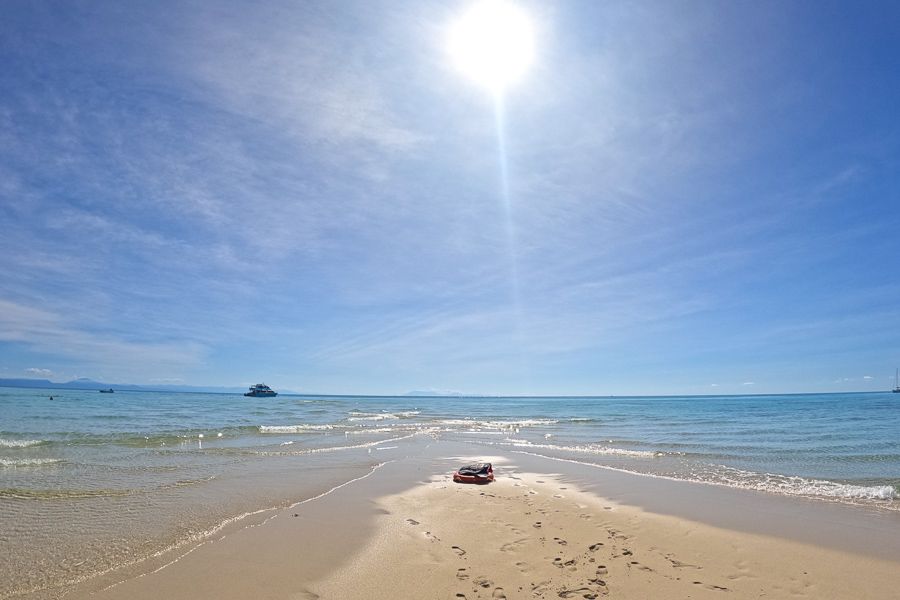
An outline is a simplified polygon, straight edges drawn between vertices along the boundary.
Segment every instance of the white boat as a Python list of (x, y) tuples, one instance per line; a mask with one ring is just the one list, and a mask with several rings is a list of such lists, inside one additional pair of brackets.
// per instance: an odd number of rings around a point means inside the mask
[(253, 397), (272, 397), (277, 396), (277, 393), (268, 386), (264, 384), (260, 383), (250, 387), (248, 392), (244, 393), (244, 396)]
[(895, 372), (895, 386), (893, 390), (892, 389), (893, 393), (900, 393), (900, 369), (896, 369)]

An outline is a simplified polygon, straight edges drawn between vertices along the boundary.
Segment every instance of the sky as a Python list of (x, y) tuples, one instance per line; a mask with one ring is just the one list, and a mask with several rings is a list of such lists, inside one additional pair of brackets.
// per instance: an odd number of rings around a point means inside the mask
[(0, 32), (0, 377), (233, 386), (260, 382), (305, 393), (397, 394), (416, 389), (477, 394), (721, 394), (882, 390), (891, 388), (900, 347), (900, 3), (866, 1), (517, 2), (534, 28), (534, 59), (526, 73), (499, 98), (460, 73), (447, 53), (448, 29), (472, 2), (434, 1), (143, 2), (7, 0)]

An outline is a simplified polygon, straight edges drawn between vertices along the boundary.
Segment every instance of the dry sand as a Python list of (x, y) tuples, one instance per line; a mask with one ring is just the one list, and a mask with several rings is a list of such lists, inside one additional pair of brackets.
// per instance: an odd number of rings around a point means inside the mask
[(580, 490), (567, 478), (549, 473), (526, 472), (510, 457), (495, 457), (497, 481), (486, 486), (453, 484), (448, 466), (470, 457), (420, 456), (400, 457), (362, 479), (317, 499), (282, 511), (257, 526), (238, 529), (207, 543), (159, 570), (107, 587), (116, 577), (91, 581), (66, 595), (66, 599), (276, 599), (295, 600), (543, 598), (685, 599), (690, 598), (740, 599), (747, 598), (887, 599), (900, 597), (900, 557), (876, 557), (764, 535), (717, 527), (674, 516), (655, 514)]
[(599, 598), (634, 599), (657, 598), (714, 598), (718, 600), (752, 598), (811, 598), (886, 599), (899, 597), (900, 563), (869, 558), (763, 536), (720, 529), (669, 516), (656, 516), (631, 507), (615, 505), (558, 482), (554, 476), (526, 474), (504, 476), (491, 485), (458, 485), (445, 477), (402, 494), (382, 499), (377, 533), (358, 558), (311, 589), (323, 598), (365, 599), (430, 598), (478, 599), (489, 598)]

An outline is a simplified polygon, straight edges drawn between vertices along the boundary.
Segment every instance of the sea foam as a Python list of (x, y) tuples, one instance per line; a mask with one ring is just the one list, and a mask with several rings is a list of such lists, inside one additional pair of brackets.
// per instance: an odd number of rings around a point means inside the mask
[(63, 462), (59, 459), (43, 458), (4, 459), (0, 457), (0, 467), (7, 467), (11, 468), (20, 467), (24, 467), (43, 466)]
[(334, 430), (337, 426), (329, 424), (322, 425), (302, 424), (300, 425), (278, 426), (270, 426), (262, 425), (258, 428), (260, 433), (279, 434), (301, 433), (327, 431)]
[(549, 444), (536, 444), (526, 440), (512, 438), (508, 438), (501, 443), (518, 448), (538, 449), (559, 451), (574, 452), (586, 454), (617, 456), (640, 458), (653, 458), (664, 455), (661, 452), (630, 450), (605, 446), (593, 445), (575, 445), (569, 446)]
[(44, 440), (12, 440), (0, 438), (0, 448), (22, 448), (36, 446), (44, 443)]
[(846, 483), (769, 473), (757, 473), (728, 467), (724, 467), (720, 472), (713, 476), (713, 483), (722, 483), (736, 487), (789, 495), (849, 500), (891, 500), (899, 498), (898, 492), (893, 486), (887, 485), (866, 486), (858, 484)]

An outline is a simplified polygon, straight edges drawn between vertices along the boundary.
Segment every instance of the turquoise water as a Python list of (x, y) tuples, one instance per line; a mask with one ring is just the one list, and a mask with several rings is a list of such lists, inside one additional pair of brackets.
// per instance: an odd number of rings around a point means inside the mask
[(241, 395), (127, 392), (111, 395), (80, 391), (0, 388), (0, 497), (48, 493), (86, 495), (99, 489), (124, 493), (180, 482), (202, 482), (223, 466), (270, 457), (370, 446), (415, 433), (432, 432), (490, 446), (575, 459), (650, 474), (851, 502), (869, 501), (894, 510), (900, 505), (900, 398), (889, 393), (760, 396), (609, 398), (495, 398), (311, 397), (246, 398)]
[(0, 598), (49, 597), (72, 583), (191, 546), (237, 520), (315, 496), (366, 473), (395, 453), (416, 452), (415, 444), (439, 440), (464, 442), (483, 458), (514, 451), (644, 474), (895, 511), (900, 510), (900, 396), (888, 393), (763, 396), (607, 398), (452, 398), (279, 396), (275, 398), (246, 398), (241, 395), (128, 392), (109, 394), (82, 391), (0, 388), (0, 539), (8, 551), (0, 554)]

